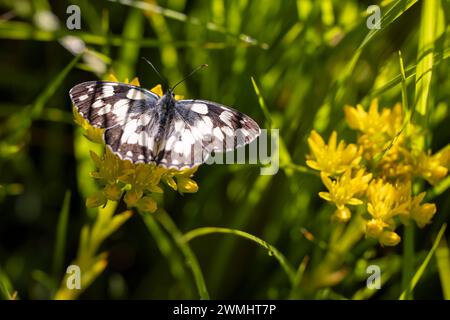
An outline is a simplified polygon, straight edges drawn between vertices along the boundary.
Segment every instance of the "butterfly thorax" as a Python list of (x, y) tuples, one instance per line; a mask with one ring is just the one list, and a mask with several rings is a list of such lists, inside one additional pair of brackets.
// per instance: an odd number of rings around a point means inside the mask
[(161, 109), (158, 129), (157, 134), (154, 139), (157, 146), (157, 152), (164, 150), (165, 145), (164, 144), (167, 138), (169, 131), (170, 124), (174, 116), (176, 99), (175, 101), (173, 91), (169, 90), (157, 101), (157, 106)]

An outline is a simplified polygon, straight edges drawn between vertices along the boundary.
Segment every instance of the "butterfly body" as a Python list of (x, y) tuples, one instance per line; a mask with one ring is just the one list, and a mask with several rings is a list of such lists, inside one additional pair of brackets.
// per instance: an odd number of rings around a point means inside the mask
[(163, 96), (159, 96), (152, 92), (140, 87), (121, 83), (98, 81), (91, 81), (76, 85), (69, 92), (72, 101), (77, 110), (92, 126), (105, 129), (104, 138), (106, 145), (116, 154), (122, 158), (136, 162), (153, 163), (169, 168), (181, 169), (194, 167), (206, 161), (211, 152), (228, 151), (251, 142), (260, 134), (260, 129), (254, 120), (242, 113), (229, 107), (214, 102), (203, 100), (176, 100), (173, 92), (169, 88)]

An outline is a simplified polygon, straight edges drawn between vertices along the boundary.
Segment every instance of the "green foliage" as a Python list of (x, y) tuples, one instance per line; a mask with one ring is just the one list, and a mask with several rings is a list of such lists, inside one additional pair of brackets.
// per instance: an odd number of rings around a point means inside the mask
[[(167, 0), (130, 2), (77, 0), (73, 1), (0, 1), (0, 53), (0, 298), (4, 299), (183, 298), (399, 299), (450, 299), (448, 236), (445, 226), (450, 218), (449, 176), (432, 186), (424, 182), (413, 181), (416, 194), (427, 189), (426, 201), (436, 202), (437, 212), (430, 225), (420, 229), (410, 226), (398, 229), (404, 245), (386, 248), (364, 236), (363, 211), (355, 213), (346, 225), (330, 219), (335, 209), (317, 196), (324, 189), (317, 174), (304, 164), (308, 149), (307, 137), (313, 129), (326, 138), (335, 130), (342, 139), (355, 140), (345, 124), (343, 106), (361, 103), (366, 110), (374, 97), (385, 107), (401, 102), (408, 113), (403, 128), (407, 130), (410, 121), (421, 129), (423, 139), (417, 140), (417, 149), (435, 152), (449, 144), (450, 58), (450, 2), (446, 0), (404, 0), (374, 1), (381, 6), (381, 29), (367, 29), (366, 1), (317, 0), (277, 1), (218, 0), (206, 1)], [(172, 190), (154, 196), (159, 210), (152, 214), (126, 211), (124, 201), (108, 202), (105, 208), (86, 209), (85, 200), (102, 189), (90, 175), (96, 169), (89, 152), (101, 153), (101, 147), (86, 140), (80, 127), (73, 125), (68, 89), (80, 82), (106, 78), (111, 73), (121, 79), (138, 77), (142, 87), (152, 88), (161, 81), (140, 57), (147, 57), (173, 85), (197, 66), (207, 63), (209, 67), (177, 87), (176, 93), (189, 98), (202, 98), (233, 106), (254, 118), (262, 127), (280, 129), (280, 170), (275, 176), (259, 176), (261, 165), (202, 165), (195, 174), (198, 192), (182, 195)], [(72, 3), (81, 6), (82, 30), (66, 29), (66, 7)], [(68, 290), (66, 269), (72, 263), (82, 267), (82, 290)], [(382, 268), (381, 290), (366, 288), (367, 266), (374, 264)]]

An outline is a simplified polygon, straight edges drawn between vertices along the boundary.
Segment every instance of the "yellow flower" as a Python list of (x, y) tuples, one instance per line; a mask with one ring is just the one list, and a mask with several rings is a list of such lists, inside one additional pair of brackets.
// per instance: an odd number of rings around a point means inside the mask
[(196, 182), (194, 180), (190, 179), (196, 171), (198, 167), (196, 167), (192, 169), (187, 169), (176, 174), (175, 177), (177, 181), (177, 185), (179, 193), (194, 193), (198, 191), (198, 186)]
[[(98, 180), (103, 189), (89, 197), (86, 201), (87, 207), (95, 207), (105, 205), (108, 200), (119, 201), (123, 194), (123, 198), (128, 207), (135, 207), (142, 212), (147, 212), (151, 213), (157, 210), (157, 203), (152, 194), (159, 193), (164, 193), (160, 183), (165, 183), (173, 189), (177, 190), (181, 193), (193, 193), (198, 191), (198, 185), (191, 178), (197, 169), (197, 167), (190, 169), (178, 171), (174, 169), (167, 169), (153, 164), (133, 163), (128, 160), (123, 160), (113, 153), (110, 148), (105, 146), (105, 151), (102, 157), (91, 151), (91, 156), (96, 166), (97, 170), (91, 173), (92, 177)], [(74, 121), (86, 130), (86, 137), (92, 141), (98, 143), (105, 144), (103, 137), (104, 129), (94, 128), (74, 109)], [(159, 95), (163, 95), (161, 84), (150, 90)], [(129, 84), (140, 86), (138, 78), (134, 78)], [(117, 78), (113, 75), (110, 75), (108, 80), (118, 82)], [(124, 83), (128, 83), (128, 79), (125, 79)], [(183, 98), (176, 95), (177, 99)]]
[(329, 192), (320, 192), (318, 196), (328, 201), (335, 203), (337, 209), (334, 216), (339, 220), (344, 222), (349, 220), (351, 216), (349, 210), (345, 205), (359, 205), (364, 202), (355, 196), (362, 194), (368, 188), (368, 184), (372, 177), (372, 174), (365, 174), (364, 169), (361, 169), (352, 177), (352, 170), (348, 169), (344, 174), (333, 181), (325, 173), (321, 172), (321, 178), (324, 184), (327, 188)]
[(420, 204), (424, 198), (426, 193), (422, 192), (411, 201), (410, 214), (411, 218), (416, 221), (417, 225), (421, 228), (430, 223), (432, 218), (436, 212), (436, 205), (431, 203)]
[(143, 197), (139, 199), (136, 203), (136, 206), (141, 212), (146, 213), (151, 213), (155, 212), (157, 208), (157, 204), (156, 202), (152, 197), (148, 196), (143, 196)]
[(384, 246), (394, 246), (399, 243), (401, 239), (399, 235), (393, 231), (384, 229), (389, 228), (394, 228), (396, 225), (390, 225), (382, 220), (378, 219), (372, 219), (366, 223), (366, 236), (378, 239), (379, 243)]
[(376, 238), (382, 246), (395, 246), (402, 240), (395, 230), (398, 223), (408, 224), (412, 219), (421, 228), (430, 222), (436, 212), (436, 205), (432, 203), (421, 203), (425, 196), (425, 192), (416, 196), (412, 196), (412, 181), (417, 176), (422, 177), (434, 186), (447, 176), (450, 166), (450, 145), (435, 154), (420, 152), (415, 148), (416, 137), (424, 134), (419, 128), (411, 124), (406, 125), (401, 104), (397, 104), (391, 109), (384, 108), (379, 112), (377, 100), (373, 100), (367, 112), (360, 104), (355, 107), (345, 106), (345, 116), (349, 127), (359, 132), (356, 144), (345, 145), (342, 140), (337, 146), (337, 136), (336, 131), (331, 135), (327, 145), (319, 134), (312, 130), (308, 142), (312, 153), (307, 156), (307, 166), (320, 171), (321, 178), (328, 191), (319, 193), (320, 197), (337, 205), (333, 217), (342, 222), (348, 221), (352, 215), (348, 205), (361, 205), (367, 197), (367, 214), (361, 215), (365, 220), (365, 233), (367, 237)]
[(116, 184), (119, 176), (123, 174), (123, 171), (128, 169), (129, 164), (121, 161), (118, 157), (111, 152), (109, 148), (107, 148), (102, 158), (92, 151), (90, 153), (96, 167), (97, 171), (91, 173), (91, 176), (98, 181), (101, 186), (103, 186), (103, 190), (89, 197), (86, 201), (86, 206), (90, 208), (105, 205), (107, 200), (118, 201), (122, 194), (122, 188)]
[(190, 169), (186, 169), (179, 171), (172, 169), (166, 172), (162, 178), (166, 184), (170, 186), (172, 189), (177, 190), (181, 193), (194, 193), (198, 191), (198, 185), (194, 180), (190, 179), (197, 170), (198, 166)]
[(84, 136), (89, 140), (92, 142), (99, 144), (103, 144), (104, 142), (104, 129), (91, 126), (85, 118), (84, 119), (74, 106), (72, 109), (74, 120), (75, 123), (81, 126), (84, 130)]
[(383, 177), (387, 178), (391, 178), (407, 180), (411, 178), (413, 172), (412, 157), (409, 151), (401, 146), (402, 145), (398, 143), (394, 143), (391, 147), (387, 152), (383, 153), (381, 160), (376, 164), (376, 168), (380, 170)]
[(308, 142), (312, 154), (308, 156), (307, 165), (313, 169), (318, 170), (327, 175), (334, 175), (339, 174), (350, 168), (356, 167), (359, 163), (361, 159), (360, 152), (356, 145), (352, 144), (346, 145), (344, 141), (340, 141), (337, 146), (337, 134), (334, 130), (330, 137), (327, 145), (319, 134), (313, 130), (308, 138)]
[[(401, 104), (396, 104), (393, 109), (383, 108), (380, 114), (378, 110), (378, 100), (373, 100), (367, 113), (360, 104), (355, 107), (345, 106), (344, 109), (346, 120), (350, 127), (361, 132), (358, 138), (358, 144), (362, 147), (364, 158), (370, 161), (383, 154), (383, 158), (389, 165), (393, 162), (384, 159), (388, 154), (396, 158), (398, 150), (397, 147), (403, 143), (405, 136), (402, 132), (399, 136), (403, 123), (403, 114)], [(384, 155), (387, 148), (391, 149)]]
[(345, 116), (350, 128), (360, 131), (371, 136), (377, 136), (383, 133), (387, 134), (391, 139), (398, 134), (403, 124), (403, 114), (401, 104), (397, 103), (392, 109), (384, 108), (380, 114), (378, 110), (378, 100), (374, 99), (371, 104), (367, 113), (361, 105), (357, 105), (356, 107), (346, 106), (344, 108)]
[[(158, 185), (162, 175), (166, 170), (166, 169), (152, 165), (140, 163), (132, 165), (133, 169), (129, 170), (122, 175), (118, 180), (129, 186), (124, 196), (124, 200), (128, 207), (147, 208), (146, 212), (152, 212), (156, 211), (156, 202), (148, 196), (144, 196), (147, 194), (156, 193), (163, 193), (162, 188)], [(154, 208), (154, 210), (150, 211), (149, 208)], [(150, 201), (153, 204), (149, 205)]]
[(367, 190), (368, 200), (368, 213), (375, 219), (379, 219), (389, 223), (393, 217), (399, 214), (407, 214), (409, 204), (408, 199), (408, 195), (406, 192), (407, 187), (398, 186), (399, 190), (390, 183), (386, 182), (381, 179), (371, 181)]
[(447, 148), (439, 152), (432, 156), (429, 151), (428, 153), (421, 152), (417, 158), (416, 163), (415, 169), (415, 173), (420, 176), (427, 180), (430, 184), (435, 185), (441, 181), (448, 173), (448, 168), (450, 156), (450, 148)]

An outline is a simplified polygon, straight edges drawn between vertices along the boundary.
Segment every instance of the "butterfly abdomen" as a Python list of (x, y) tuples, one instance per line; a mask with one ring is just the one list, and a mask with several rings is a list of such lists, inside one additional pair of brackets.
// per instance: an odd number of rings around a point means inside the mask
[(155, 142), (158, 146), (157, 149), (157, 153), (165, 149), (165, 144), (169, 129), (171, 121), (173, 120), (175, 110), (174, 108), (175, 104), (175, 100), (168, 91), (164, 96), (161, 97), (156, 106), (160, 108), (161, 112), (159, 120), (157, 133), (154, 138)]

